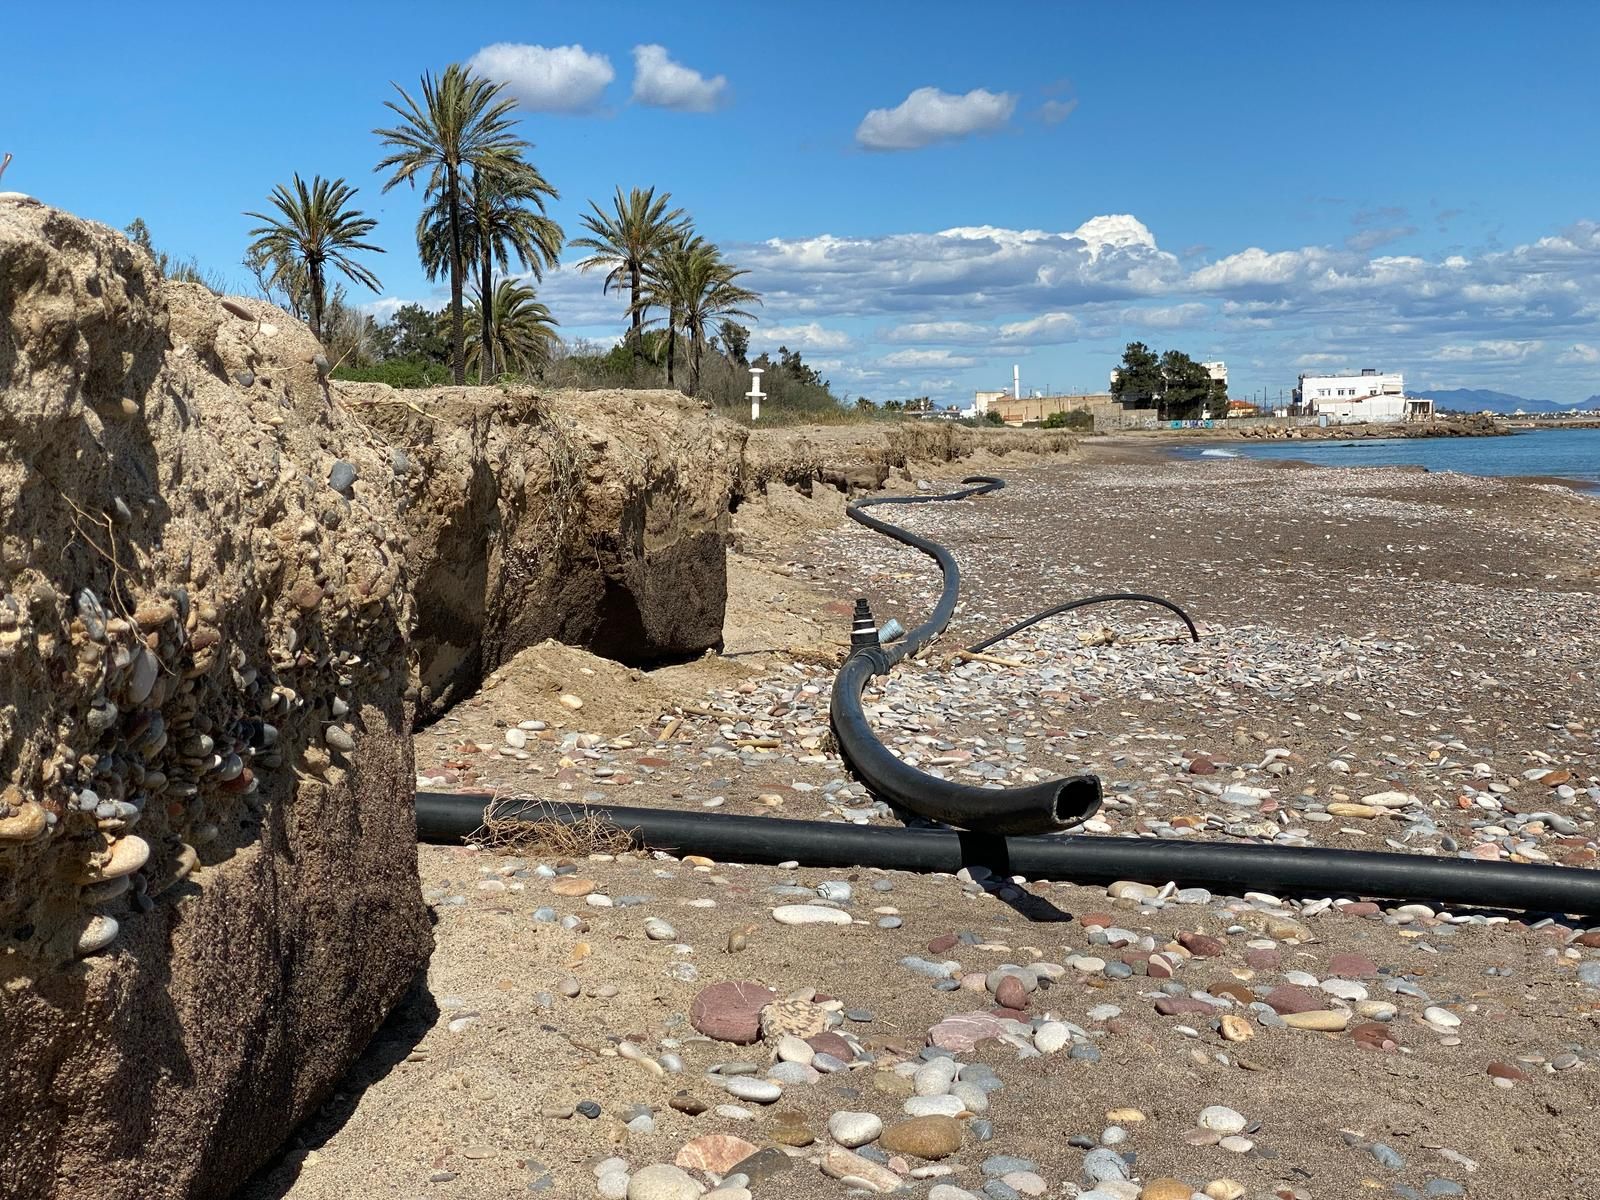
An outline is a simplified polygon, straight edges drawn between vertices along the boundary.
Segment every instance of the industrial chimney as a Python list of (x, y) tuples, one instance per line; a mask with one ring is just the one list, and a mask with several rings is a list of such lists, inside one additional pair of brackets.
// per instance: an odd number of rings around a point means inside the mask
[(1014, 364), (1013, 371), (1013, 398), (1020, 401), (1020, 364)]

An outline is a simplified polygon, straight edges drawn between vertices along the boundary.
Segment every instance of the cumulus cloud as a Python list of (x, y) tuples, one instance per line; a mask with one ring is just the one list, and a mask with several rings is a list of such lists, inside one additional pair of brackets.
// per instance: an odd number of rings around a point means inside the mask
[(633, 47), (635, 70), (632, 98), (637, 104), (689, 112), (708, 112), (718, 107), (726, 97), (728, 79), (720, 74), (708, 79), (699, 72), (672, 60), (666, 48), (658, 44), (644, 44)]
[(893, 108), (875, 109), (868, 112), (856, 131), (857, 143), (869, 150), (888, 151), (917, 149), (939, 141), (955, 139), (1001, 128), (1009, 122), (1017, 103), (1016, 95), (1006, 92), (994, 93), (980, 87), (960, 96), (932, 87), (922, 87), (911, 92), (905, 101)]
[(799, 324), (779, 325), (758, 325), (751, 338), (755, 345), (774, 348), (781, 345), (793, 350), (815, 350), (836, 351), (848, 349), (853, 345), (853, 339), (844, 331), (826, 328), (817, 322)]
[(1560, 355), (1557, 361), (1562, 364), (1569, 365), (1578, 364), (1589, 365), (1600, 364), (1600, 348), (1590, 344), (1580, 342), (1574, 344)]
[(886, 329), (881, 335), (883, 340), (895, 342), (961, 344), (990, 340), (992, 336), (992, 328), (979, 322), (963, 321), (927, 321), (910, 323)]
[(523, 108), (534, 112), (577, 113), (591, 111), (599, 105), (604, 89), (615, 79), (615, 71), (606, 55), (588, 52), (580, 45), (550, 47), (528, 44), (502, 42), (486, 46), (473, 55), (468, 65), (483, 75), (502, 83)]

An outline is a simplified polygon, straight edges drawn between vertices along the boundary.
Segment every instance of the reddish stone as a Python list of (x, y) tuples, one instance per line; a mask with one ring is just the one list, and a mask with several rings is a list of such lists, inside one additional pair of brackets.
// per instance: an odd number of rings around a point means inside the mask
[(1581, 946), (1588, 948), (1595, 948), (1600, 947), (1600, 930), (1591, 930), (1582, 934), (1576, 939), (1576, 943)]
[(1114, 918), (1109, 914), (1101, 912), (1082, 913), (1077, 917), (1079, 923), (1086, 927), (1108, 927), (1114, 925)]
[(1125, 1018), (1117, 1017), (1104, 1021), (1104, 1028), (1110, 1033), (1117, 1035), (1126, 1035), (1133, 1031), (1135, 1025)]
[(650, 768), (664, 768), (672, 765), (670, 760), (652, 756), (646, 756), (636, 760), (638, 765)]
[(1280, 965), (1280, 952), (1276, 949), (1247, 949), (1245, 957), (1247, 965), (1256, 970), (1274, 970)]
[(1134, 944), (1135, 939), (1130, 930), (1127, 936), (1119, 935), (1115, 937), (1107, 937), (1107, 946), (1114, 949), (1119, 949)]
[(952, 932), (932, 939), (928, 944), (927, 948), (930, 953), (937, 954), (943, 954), (955, 946), (959, 941), (958, 936)]
[(1197, 756), (1189, 762), (1188, 768), (1189, 774), (1200, 775), (1209, 775), (1216, 772), (1216, 765), (1209, 757)]
[(1491, 1062), (1487, 1068), (1487, 1072), (1491, 1077), (1516, 1081), (1526, 1080), (1527, 1076), (1518, 1068), (1509, 1064), (1501, 1062)]
[(1349, 1033), (1353, 1041), (1363, 1048), (1377, 1051), (1394, 1053), (1398, 1046), (1389, 1027), (1381, 1022), (1366, 1022), (1352, 1027)]
[(1225, 952), (1226, 944), (1220, 938), (1200, 933), (1185, 932), (1179, 934), (1177, 941), (1194, 957), (1199, 958), (1219, 957)]
[(1328, 970), (1333, 976), (1349, 979), (1372, 978), (1378, 975), (1377, 965), (1370, 959), (1360, 954), (1346, 953), (1334, 955), (1329, 961)]
[(1268, 993), (1265, 998), (1266, 1003), (1279, 1015), (1325, 1010), (1328, 998), (1325, 994), (1294, 985), (1281, 985)]
[(825, 1032), (805, 1039), (815, 1052), (828, 1054), (847, 1064), (855, 1059), (855, 1052), (847, 1040), (838, 1034), (831, 1032)]
[(1028, 1006), (1028, 993), (1019, 979), (1011, 975), (1006, 975), (1000, 980), (995, 993), (996, 1001), (1004, 1008), (1016, 1011), (1025, 1010)]
[(1155, 1001), (1156, 1010), (1160, 1015), (1209, 1014), (1215, 1011), (1213, 1006), (1192, 997), (1180, 996), (1162, 996)]
[(1147, 972), (1149, 977), (1159, 979), (1169, 979), (1173, 977), (1174, 971), (1174, 966), (1172, 962), (1159, 953), (1149, 956), (1147, 963)]
[[(929, 1030), (928, 1039), (929, 1044), (956, 1053), (971, 1051), (980, 1041), (997, 1038), (1007, 1030), (998, 1016), (987, 1012), (966, 1012), (947, 1017)], [(1004, 1011), (999, 1016), (1016, 1020), (1014, 1012)]]
[(1253, 991), (1242, 983), (1235, 981), (1222, 981), (1206, 989), (1213, 995), (1227, 997), (1242, 1005), (1248, 1005), (1255, 1002), (1256, 997)]
[(776, 994), (773, 990), (753, 981), (729, 981), (704, 987), (695, 997), (690, 1009), (690, 1023), (699, 1032), (709, 1037), (742, 1045), (752, 1044), (760, 1039), (760, 1014), (763, 1007), (772, 1002)]
[(1380, 906), (1373, 902), (1367, 901), (1359, 901), (1340, 906), (1340, 910), (1346, 914), (1359, 917), (1375, 917), (1381, 912)]

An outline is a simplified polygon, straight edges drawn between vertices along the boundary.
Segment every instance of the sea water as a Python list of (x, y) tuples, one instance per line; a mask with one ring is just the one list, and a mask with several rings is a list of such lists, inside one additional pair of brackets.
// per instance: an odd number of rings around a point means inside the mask
[(1303, 440), (1229, 443), (1225, 446), (1183, 446), (1177, 451), (1184, 457), (1211, 460), (1239, 457), (1301, 460), (1323, 466), (1373, 466), (1418, 465), (1433, 471), (1451, 471), (1484, 476), (1553, 476), (1579, 480), (1600, 488), (1600, 428), (1520, 430), (1505, 436), (1371, 439), (1311, 441)]

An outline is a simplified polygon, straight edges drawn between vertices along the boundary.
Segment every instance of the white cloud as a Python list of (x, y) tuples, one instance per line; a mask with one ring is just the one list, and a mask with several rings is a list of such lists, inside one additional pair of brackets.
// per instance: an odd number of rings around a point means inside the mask
[(380, 324), (387, 322), (401, 308), (413, 303), (430, 310), (436, 310), (441, 306), (437, 300), (409, 300), (397, 297), (382, 297), (375, 300), (359, 304), (355, 306), (358, 311), (369, 315)]
[(986, 341), (992, 338), (993, 332), (990, 327), (979, 322), (961, 321), (930, 321), (910, 323), (885, 330), (881, 335), (884, 340), (893, 342), (961, 344)]
[(1542, 348), (1544, 342), (1537, 340), (1522, 341), (1501, 339), (1467, 344), (1450, 344), (1441, 346), (1429, 356), (1432, 360), (1443, 362), (1522, 361)]
[(1041, 345), (1065, 343), (1076, 339), (1079, 331), (1079, 322), (1073, 315), (1063, 312), (1048, 312), (1032, 318), (1003, 324), (998, 331), (998, 340), (1003, 343)]
[(722, 74), (708, 79), (700, 73), (673, 61), (665, 47), (658, 44), (646, 44), (633, 47), (635, 74), (632, 97), (636, 103), (681, 111), (706, 112), (714, 110), (725, 99), (728, 80)]
[(937, 369), (975, 366), (979, 360), (975, 358), (954, 354), (947, 349), (908, 349), (896, 351), (883, 356), (879, 361), (882, 366), (897, 369)]
[(778, 325), (758, 325), (752, 335), (752, 341), (755, 345), (773, 348), (782, 345), (792, 350), (817, 350), (836, 351), (848, 349), (854, 344), (849, 334), (839, 330), (826, 328), (816, 321), (802, 324)]
[(1587, 365), (1600, 364), (1600, 348), (1590, 344), (1579, 342), (1574, 344), (1560, 355), (1557, 361), (1562, 364), (1582, 364)]
[(586, 52), (581, 45), (552, 47), (503, 42), (486, 46), (473, 55), (468, 65), (493, 80), (503, 83), (523, 108), (533, 111), (568, 113), (589, 112), (597, 107), (605, 89), (615, 78), (615, 71), (606, 55)]
[(1039, 116), (1045, 123), (1053, 125), (1062, 122), (1079, 106), (1076, 98), (1067, 100), (1047, 100), (1040, 107)]
[(1017, 102), (1015, 94), (1004, 92), (994, 93), (980, 87), (962, 95), (947, 93), (933, 87), (923, 87), (912, 91), (904, 102), (892, 109), (875, 109), (868, 112), (856, 131), (856, 140), (864, 149), (885, 151), (916, 149), (940, 141), (998, 129), (1010, 120)]

